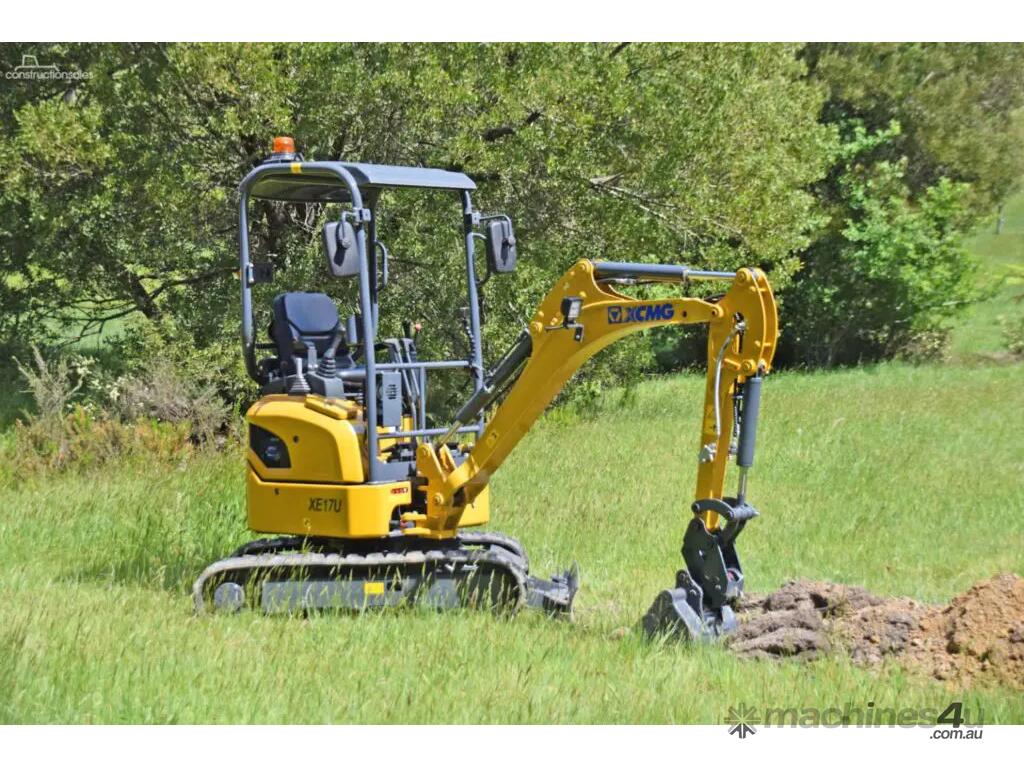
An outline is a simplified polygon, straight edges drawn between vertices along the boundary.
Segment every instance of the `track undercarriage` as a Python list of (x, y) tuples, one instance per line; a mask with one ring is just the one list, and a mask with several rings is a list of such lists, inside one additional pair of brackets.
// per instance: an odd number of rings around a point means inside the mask
[(545, 580), (529, 574), (529, 561), (521, 544), (514, 538), (491, 532), (466, 532), (447, 542), (399, 536), (370, 541), (280, 537), (249, 542), (228, 557), (210, 565), (194, 583), (193, 596), (197, 612), (234, 612), (248, 607), (267, 613), (304, 613), (323, 610), (358, 611), (420, 604), (438, 610), (466, 607), (486, 607), (511, 614), (526, 606), (552, 614), (570, 616), (579, 578), (575, 567)]

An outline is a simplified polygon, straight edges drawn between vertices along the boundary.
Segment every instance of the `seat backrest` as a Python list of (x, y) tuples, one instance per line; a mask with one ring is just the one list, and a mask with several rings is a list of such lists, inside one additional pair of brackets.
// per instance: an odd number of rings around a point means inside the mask
[(305, 356), (305, 351), (311, 346), (315, 347), (318, 357), (322, 356), (327, 349), (339, 324), (339, 315), (334, 301), (324, 293), (290, 292), (277, 295), (273, 301), (273, 312), (272, 335), (282, 361), (290, 361), (294, 355)]

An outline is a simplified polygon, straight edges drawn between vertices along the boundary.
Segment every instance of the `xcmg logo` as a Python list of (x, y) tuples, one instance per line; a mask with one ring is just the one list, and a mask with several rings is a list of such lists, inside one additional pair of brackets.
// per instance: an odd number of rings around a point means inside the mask
[(673, 319), (674, 313), (674, 306), (670, 303), (656, 304), (633, 306), (625, 306), (618, 305), (608, 307), (608, 324), (615, 324), (637, 322), (648, 322)]

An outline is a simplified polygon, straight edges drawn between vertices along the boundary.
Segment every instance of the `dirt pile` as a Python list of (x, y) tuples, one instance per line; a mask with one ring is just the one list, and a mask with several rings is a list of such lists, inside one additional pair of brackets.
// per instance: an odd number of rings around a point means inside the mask
[(924, 669), (937, 678), (959, 682), (980, 678), (994, 680), (1024, 690), (1024, 578), (1009, 574), (1002, 574), (989, 580), (978, 583), (956, 598), (946, 607), (934, 610), (923, 617), (906, 653), (909, 663)]
[(789, 658), (808, 661), (834, 651), (848, 654), (857, 664), (876, 665), (887, 659), (942, 679), (965, 684), (977, 678), (1024, 690), (1024, 578), (1010, 574), (1003, 574), (979, 583), (952, 600), (948, 606), (925, 605), (906, 598), (881, 598), (861, 588), (826, 582), (802, 580), (790, 582), (772, 594), (746, 596), (739, 607), (740, 628), (726, 641), (731, 651), (746, 658)]

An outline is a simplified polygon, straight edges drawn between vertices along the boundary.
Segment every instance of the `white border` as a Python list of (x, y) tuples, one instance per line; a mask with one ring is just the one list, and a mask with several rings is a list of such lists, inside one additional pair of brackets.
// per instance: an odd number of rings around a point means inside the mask
[(760, 728), (742, 741), (729, 735), (727, 726), (588, 726), (566, 727), (528, 726), (390, 726), (276, 726), (254, 727), (155, 726), (135, 727), (12, 726), (0, 728), (0, 743), (5, 765), (144, 766), (148, 768), (196, 768), (200, 766), (275, 766), (308, 765), (315, 760), (327, 766), (360, 766), (364, 768), (479, 766), (483, 768), (566, 766), (630, 768), (637, 765), (680, 766), (737, 764), (742, 765), (832, 768), (898, 765), (950, 766), (1015, 764), (1005, 760), (1024, 746), (1024, 726), (985, 726), (980, 741), (939, 741), (931, 739), (929, 728)]
[[(386, 0), (362, 4), (307, 2), (297, 5), (261, 0), (222, 6), (190, 0), (136, 7), (132, 14), (122, 4), (51, 1), (42, 6), (13, 2), (4, 9), (3, 38), (27, 40), (201, 40), (348, 39), (407, 40), (628, 40), (632, 39), (731, 40), (771, 39), (790, 40), (1006, 39), (1021, 30), (1013, 4), (1002, 2), (903, 4), (865, 0), (854, 3), (786, 2), (673, 3), (636, 0), (628, 3), (590, 2), (583, 5), (532, 0), (493, 5), (465, 2), (401, 2)], [(928, 767), (985, 761), (989, 764), (1024, 747), (1024, 727), (985, 727), (982, 741), (934, 741), (923, 728), (819, 729), (764, 728), (741, 742), (724, 726), (622, 727), (376, 727), (32, 727), (0, 727), (0, 746), (6, 765), (99, 764), (107, 766), (288, 765), (320, 757), (335, 765), (359, 765), (376, 768), (406, 763), (421, 768), (467, 764), (496, 768), (507, 766), (583, 765), (628, 768), (636, 763), (679, 766), (743, 757), (761, 764), (856, 766), (924, 761)]]
[(24, 2), (7, 2), (0, 37), (10, 40), (183, 40), (369, 40), (394, 41), (499, 40), (503, 41), (584, 40), (1011, 40), (1022, 35), (1020, 3), (993, 0), (914, 2), (894, 0), (860, 0), (844, 3), (821, 0), (732, 0), (724, 3), (711, 0), (651, 0), (568, 2), (553, 0), (517, 0), (509, 4), (462, 0), (375, 0), (359, 3), (307, 0), (302, 3), (285, 3), (280, 0), (247, 0), (237, 3), (217, 3), (206, 0), (187, 0), (131, 6), (109, 0), (78, 1), (50, 0), (43, 5)]

